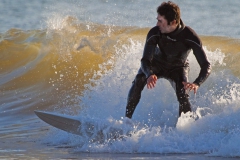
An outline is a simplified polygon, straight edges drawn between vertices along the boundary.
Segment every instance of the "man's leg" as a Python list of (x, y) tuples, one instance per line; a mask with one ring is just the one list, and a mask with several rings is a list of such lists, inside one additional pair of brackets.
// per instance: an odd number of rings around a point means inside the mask
[(174, 85), (173, 86), (176, 92), (177, 97), (179, 104), (179, 117), (180, 117), (182, 112), (185, 113), (191, 111), (191, 105), (189, 101), (189, 96), (185, 89), (184, 90), (184, 85), (182, 83), (183, 81), (186, 82), (188, 81), (188, 73), (189, 69), (188, 67), (185, 67), (178, 69), (172, 72), (171, 71), (171, 76), (170, 76), (173, 81)]
[(132, 118), (132, 116), (137, 105), (138, 104), (141, 97), (141, 93), (143, 89), (146, 84), (147, 79), (146, 78), (145, 74), (141, 73), (140, 74), (136, 74), (138, 75), (136, 76), (134, 82), (133, 80), (132, 86), (129, 92), (127, 102), (126, 110), (126, 114), (125, 116), (129, 118)]
[(191, 105), (189, 101), (189, 96), (186, 92), (182, 83), (182, 80), (180, 83), (179, 80), (176, 84), (176, 90), (177, 98), (179, 102), (179, 117), (180, 117), (182, 112), (185, 113), (189, 112), (190, 110), (191, 112)]

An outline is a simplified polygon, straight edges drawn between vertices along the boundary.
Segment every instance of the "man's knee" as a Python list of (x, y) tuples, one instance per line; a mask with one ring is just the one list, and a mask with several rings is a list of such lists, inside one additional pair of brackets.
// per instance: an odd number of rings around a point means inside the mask
[(141, 94), (141, 92), (143, 89), (146, 83), (146, 80), (144, 79), (145, 75), (144, 76), (139, 74), (135, 77), (135, 78), (133, 82), (132, 81), (132, 86), (129, 91), (128, 97), (128, 101), (134, 99), (139, 99)]
[(178, 96), (179, 106), (179, 117), (183, 111), (183, 113), (186, 113), (188, 112), (191, 111), (191, 105), (189, 101), (189, 95), (187, 94), (182, 94)]
[(134, 84), (135, 86), (143, 89), (143, 88), (145, 85), (147, 80), (145, 75), (143, 74), (138, 74), (135, 78), (133, 82), (133, 86)]

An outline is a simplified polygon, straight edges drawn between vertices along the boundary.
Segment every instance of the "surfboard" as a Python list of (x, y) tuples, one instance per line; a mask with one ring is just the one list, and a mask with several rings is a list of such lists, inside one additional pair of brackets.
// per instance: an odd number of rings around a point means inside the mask
[(78, 135), (82, 135), (80, 131), (79, 133), (79, 129), (81, 126), (81, 122), (77, 119), (73, 117), (65, 115), (64, 115), (53, 113), (42, 111), (34, 111), (37, 116), (42, 120), (50, 125), (67, 132)]
[(125, 133), (121, 126), (124, 126), (124, 124), (119, 125), (114, 123), (107, 124), (99, 126), (97, 122), (88, 121), (82, 122), (78, 118), (71, 116), (53, 113), (49, 112), (41, 111), (34, 111), (37, 116), (42, 120), (48, 124), (54, 127), (73, 134), (86, 137), (85, 138), (90, 138), (92, 142), (103, 142), (106, 140), (110, 141), (113, 140), (121, 140), (126, 137), (130, 135)]

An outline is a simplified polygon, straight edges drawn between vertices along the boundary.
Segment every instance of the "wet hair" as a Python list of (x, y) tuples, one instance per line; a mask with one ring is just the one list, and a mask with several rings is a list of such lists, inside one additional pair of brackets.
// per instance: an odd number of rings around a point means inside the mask
[(176, 23), (179, 24), (180, 24), (180, 9), (177, 4), (174, 3), (170, 1), (166, 2), (163, 2), (159, 7), (158, 5), (157, 12), (157, 13), (161, 15), (162, 17), (163, 15), (168, 22), (168, 26), (173, 20), (176, 20)]

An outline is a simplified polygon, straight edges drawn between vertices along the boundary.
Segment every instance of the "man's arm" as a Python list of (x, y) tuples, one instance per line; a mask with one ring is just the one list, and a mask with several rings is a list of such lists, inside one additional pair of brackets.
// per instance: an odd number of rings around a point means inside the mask
[(145, 45), (142, 58), (141, 61), (141, 69), (146, 76), (147, 78), (151, 76), (152, 74), (153, 76), (153, 72), (151, 68), (152, 64), (153, 56), (154, 55), (157, 43), (158, 31), (159, 29), (157, 27), (153, 27), (155, 28), (152, 28), (149, 32), (147, 36)]
[(146, 42), (145, 46), (142, 59), (141, 60), (141, 69), (146, 76), (147, 78), (151, 76), (152, 74), (153, 76), (153, 72), (151, 68), (152, 64), (153, 55), (155, 50), (155, 46), (153, 45), (148, 45)]
[(189, 46), (191, 47), (196, 58), (198, 63), (199, 63), (201, 69), (199, 74), (195, 81), (193, 83), (198, 85), (199, 86), (207, 79), (211, 72), (211, 65), (207, 58), (207, 57), (204, 50), (203, 50), (201, 41), (199, 37), (197, 35), (193, 30), (189, 28), (190, 33), (186, 40)]

